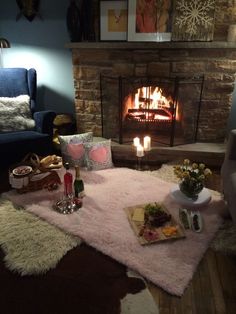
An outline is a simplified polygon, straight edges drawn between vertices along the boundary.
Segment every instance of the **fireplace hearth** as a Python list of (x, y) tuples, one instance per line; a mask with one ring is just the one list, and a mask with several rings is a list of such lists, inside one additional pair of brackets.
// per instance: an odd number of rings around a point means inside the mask
[(199, 115), (200, 114), (204, 77), (203, 75), (198, 76), (182, 77), (178, 76), (174, 77), (120, 77), (105, 76), (101, 75), (100, 80), (101, 91), (102, 125), (102, 136), (106, 138), (110, 138), (120, 144), (132, 142), (134, 137), (148, 135), (152, 137), (152, 143), (156, 143), (171, 146), (193, 143), (197, 141)]

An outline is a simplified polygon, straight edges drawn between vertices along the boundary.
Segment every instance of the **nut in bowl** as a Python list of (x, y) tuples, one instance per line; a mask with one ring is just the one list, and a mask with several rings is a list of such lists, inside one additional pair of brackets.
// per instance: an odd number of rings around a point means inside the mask
[(31, 173), (33, 169), (32, 168), (31, 166), (24, 165), (20, 165), (22, 166), (19, 166), (13, 169), (13, 172), (12, 170), (13, 175), (20, 177), (25, 176)]

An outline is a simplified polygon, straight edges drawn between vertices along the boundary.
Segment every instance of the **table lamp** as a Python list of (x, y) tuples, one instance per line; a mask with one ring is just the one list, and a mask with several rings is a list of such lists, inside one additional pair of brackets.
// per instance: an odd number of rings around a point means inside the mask
[(10, 44), (8, 40), (4, 38), (0, 38), (0, 63), (1, 61), (0, 66), (3, 67), (3, 60), (2, 56), (3, 52), (2, 49), (5, 48), (10, 48)]

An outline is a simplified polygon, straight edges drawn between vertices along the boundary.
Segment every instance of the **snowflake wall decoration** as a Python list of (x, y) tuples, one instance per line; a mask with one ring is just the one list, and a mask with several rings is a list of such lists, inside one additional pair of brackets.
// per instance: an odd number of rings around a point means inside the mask
[(214, 22), (215, 0), (177, 0), (175, 10), (176, 10), (176, 14), (174, 22), (174, 28), (179, 32), (185, 33), (185, 37), (193, 38), (196, 40), (199, 34), (204, 34), (213, 29)]

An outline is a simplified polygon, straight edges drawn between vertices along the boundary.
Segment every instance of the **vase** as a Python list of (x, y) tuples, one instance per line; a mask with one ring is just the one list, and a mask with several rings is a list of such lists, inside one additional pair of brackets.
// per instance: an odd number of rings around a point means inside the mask
[(74, 0), (70, 0), (70, 4), (67, 10), (66, 22), (68, 31), (70, 36), (71, 42), (77, 42), (81, 41), (82, 37), (81, 15), (80, 11), (75, 1)]
[(199, 193), (201, 192), (204, 187), (203, 183), (201, 181), (183, 180), (179, 183), (179, 188), (182, 193), (189, 198), (190, 198), (193, 200), (197, 200)]
[(95, 39), (94, 21), (93, 2), (92, 0), (82, 0), (81, 7), (81, 15), (82, 33), (82, 37), (83, 41), (94, 41)]

